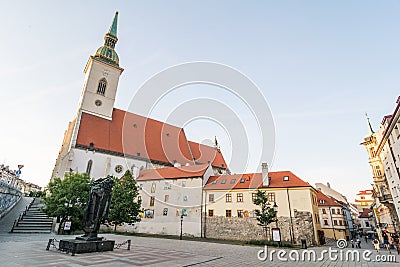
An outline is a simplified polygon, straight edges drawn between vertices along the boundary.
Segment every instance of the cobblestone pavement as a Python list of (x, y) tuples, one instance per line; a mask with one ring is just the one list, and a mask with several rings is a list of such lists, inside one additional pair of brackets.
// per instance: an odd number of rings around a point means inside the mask
[[(64, 238), (71, 238), (71, 236), (57, 236), (53, 234), (16, 234), (0, 233), (0, 266), (100, 266), (218, 266), (341, 266), (345, 267), (356, 266), (399, 266), (400, 256), (396, 254), (397, 263), (385, 263), (361, 260), (360, 262), (330, 261), (327, 255), (323, 261), (315, 262), (282, 262), (277, 259), (263, 261), (257, 260), (257, 252), (263, 247), (233, 245), (195, 241), (179, 240), (104, 234), (105, 239), (114, 239), (118, 244), (131, 238), (132, 242), (131, 250), (126, 250), (126, 245), (111, 252), (82, 254), (72, 255), (60, 252), (53, 248), (48, 251), (45, 250), (48, 239), (56, 237), (57, 241)], [(372, 250), (372, 245), (363, 242), (362, 247), (359, 251), (363, 251), (367, 248)], [(330, 247), (318, 247), (314, 249), (318, 256), (325, 249)], [(371, 259), (375, 259), (376, 252), (372, 252)], [(382, 255), (388, 256), (388, 252), (382, 251)], [(267, 248), (271, 251), (278, 248)], [(304, 250), (295, 250), (301, 253)], [(285, 248), (286, 253), (290, 251)]]

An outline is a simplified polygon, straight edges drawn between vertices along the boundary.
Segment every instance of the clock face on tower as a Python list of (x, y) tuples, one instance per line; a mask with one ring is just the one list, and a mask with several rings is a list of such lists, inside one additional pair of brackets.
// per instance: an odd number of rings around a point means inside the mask
[(102, 105), (102, 101), (100, 100), (96, 100), (95, 103), (96, 106), (100, 107)]

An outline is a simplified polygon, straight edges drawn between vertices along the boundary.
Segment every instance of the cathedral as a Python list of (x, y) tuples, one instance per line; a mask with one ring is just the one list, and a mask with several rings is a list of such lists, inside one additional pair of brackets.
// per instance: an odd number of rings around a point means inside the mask
[(116, 12), (110, 27), (104, 38), (104, 45), (99, 48), (94, 55), (90, 56), (84, 71), (85, 76), (83, 88), (76, 114), (67, 127), (52, 174), (51, 180), (57, 177), (63, 178), (65, 174), (71, 172), (82, 173), (86, 172), (90, 177), (96, 179), (110, 175), (120, 178), (126, 170), (130, 170), (137, 179), (141, 170), (169, 167), (189, 166), (205, 164), (211, 167), (215, 175), (229, 172), (223, 156), (217, 145), (212, 147), (188, 140), (182, 128), (122, 110), (114, 107), (120, 77), (124, 70), (119, 63), (119, 58), (115, 48), (117, 41), (117, 30), (118, 12)]

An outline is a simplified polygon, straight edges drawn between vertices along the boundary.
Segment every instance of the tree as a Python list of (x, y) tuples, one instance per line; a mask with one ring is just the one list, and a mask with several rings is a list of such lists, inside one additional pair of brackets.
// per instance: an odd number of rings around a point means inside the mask
[(45, 205), (44, 212), (51, 217), (56, 217), (61, 220), (58, 233), (60, 233), (63, 224), (69, 217), (72, 222), (71, 231), (81, 228), (81, 223), (85, 210), (90, 188), (91, 178), (85, 173), (81, 174), (75, 173), (67, 173), (64, 179), (57, 178), (48, 184), (47, 188), (48, 194), (44, 197)]
[(276, 221), (276, 213), (274, 209), (268, 201), (268, 196), (266, 192), (264, 191), (257, 190), (256, 195), (253, 202), (257, 205), (262, 209), (256, 209), (255, 212), (256, 217), (259, 225), (263, 227), (265, 231), (265, 236), (267, 240), (268, 237), (268, 225), (272, 222)]
[(125, 223), (130, 225), (140, 221), (140, 217), (139, 214), (141, 206), (141, 201), (138, 197), (139, 194), (138, 189), (136, 182), (134, 178), (129, 170), (127, 170), (121, 179), (116, 179), (114, 183), (112, 193), (112, 197), (109, 214), (108, 223), (114, 226), (114, 231), (116, 231), (116, 227)]

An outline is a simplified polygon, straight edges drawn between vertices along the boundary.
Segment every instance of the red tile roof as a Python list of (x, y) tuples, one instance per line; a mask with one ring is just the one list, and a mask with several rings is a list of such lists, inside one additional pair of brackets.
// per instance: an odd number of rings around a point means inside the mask
[(197, 143), (195, 142), (189, 141), (189, 146), (191, 150), (193, 157), (197, 163), (203, 164), (207, 164), (211, 162), (212, 166), (220, 167), (225, 169), (227, 166), (223, 156), (220, 150), (206, 145)]
[(372, 210), (367, 208), (364, 208), (362, 211), (361, 213), (360, 211), (359, 218), (367, 218), (371, 217), (370, 214), (371, 212), (372, 214)]
[[(251, 173), (249, 174), (237, 174), (231, 175), (211, 176), (205, 186), (205, 190), (219, 190), (242, 189), (251, 189), (262, 188), (262, 173)], [(269, 172), (270, 181), (269, 188), (279, 188), (302, 187), (311, 187), (311, 185), (298, 177), (289, 171), (280, 171), (276, 172)], [(289, 177), (289, 181), (283, 181), (285, 176)], [(226, 183), (222, 183), (224, 179)]]
[(358, 194), (356, 195), (368, 195), (373, 194), (373, 190), (368, 189), (366, 190), (360, 190)]
[[(206, 164), (209, 160), (213, 166), (222, 167), (223, 163), (226, 169), (225, 160), (220, 152), (209, 153), (213, 148), (193, 142), (189, 145), (183, 129), (169, 124), (114, 108), (111, 121), (91, 114), (82, 113), (76, 144), (89, 149), (91, 142), (94, 149), (103, 150), (109, 152), (141, 158), (172, 165), (177, 162), (183, 165), (187, 163), (193, 164), (192, 154), (189, 148), (193, 148), (196, 160)], [(204, 151), (208, 153), (198, 153)]]
[[(317, 194), (317, 198), (318, 206), (335, 206), (342, 207), (342, 205), (337, 202), (339, 201), (334, 198), (329, 196), (328, 196), (324, 194), (320, 191), (318, 189)], [(321, 204), (321, 199), (324, 202), (322, 203)]]
[(205, 165), (197, 165), (187, 166), (175, 167), (163, 168), (144, 170), (140, 171), (137, 181), (155, 180), (166, 179), (174, 179), (185, 178), (198, 177), (202, 177), (209, 166), (204, 164)]

